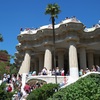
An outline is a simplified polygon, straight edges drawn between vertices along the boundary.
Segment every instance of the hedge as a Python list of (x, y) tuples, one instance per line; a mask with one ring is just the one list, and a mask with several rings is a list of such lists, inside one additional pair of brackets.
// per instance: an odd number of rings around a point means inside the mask
[(62, 89), (55, 93), (54, 94), (53, 96), (47, 99), (48, 100), (100, 100), (100, 74), (91, 74), (87, 76), (78, 80), (78, 81)]
[(44, 84), (42, 87), (32, 91), (29, 95), (28, 94), (27, 100), (45, 100), (50, 97), (54, 94), (57, 89), (58, 91), (59, 85), (58, 84), (54, 84), (50, 83), (48, 84)]

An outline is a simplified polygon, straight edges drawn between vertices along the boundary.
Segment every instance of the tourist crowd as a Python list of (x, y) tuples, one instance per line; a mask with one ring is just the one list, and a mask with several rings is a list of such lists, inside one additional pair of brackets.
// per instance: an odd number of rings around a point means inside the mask
[[(23, 89), (24, 90), (23, 94), (21, 90), (22, 84), (22, 76), (21, 75), (11, 74), (13, 75), (8, 74), (4, 74), (3, 77), (2, 82), (7, 84), (6, 85), (5, 91), (10, 92), (11, 92), (15, 90), (17, 90), (15, 94), (14, 95), (14, 100), (21, 100), (21, 98), (26, 98), (29, 93), (37, 88), (38, 88), (42, 87), (44, 83), (42, 82), (36, 81), (36, 82), (32, 84), (26, 83)], [(52, 76), (53, 75), (57, 75), (64, 76), (64, 72), (65, 72), (63, 68), (59, 69), (59, 67), (56, 67), (55, 71), (54, 69), (52, 70), (46, 70), (48, 69), (44, 67), (41, 71), (41, 72), (38, 73), (38, 75), (48, 75)], [(79, 76), (81, 76), (91, 71), (94, 72), (100, 72), (100, 68), (97, 64), (96, 66), (93, 65), (91, 69), (87, 68), (85, 70), (81, 68), (79, 72)], [(36, 71), (33, 71), (33, 74), (32, 72), (27, 75), (26, 78), (30, 76), (29, 75), (33, 76), (36, 75)]]
[[(16, 76), (18, 75), (14, 74), (11, 74), (13, 75), (7, 74), (5, 73), (3, 76), (2, 83), (5, 83), (6, 85), (5, 91), (10, 92), (12, 92), (16, 90), (18, 92), (16, 93), (18, 98), (22, 97), (21, 96), (21, 89), (22, 83), (22, 79), (21, 75)], [(20, 99), (15, 99), (18, 100)]]
[[(65, 76), (69, 76), (70, 72), (69, 74), (69, 70), (66, 74), (65, 71), (63, 68), (59, 69), (59, 67), (55, 67), (57, 68), (52, 70), (51, 69), (49, 70), (45, 67), (37, 74), (40, 75), (46, 75), (50, 76), (54, 75)], [(83, 69), (82, 67), (79, 71), (79, 76), (81, 76), (89, 72), (100, 72), (100, 68), (97, 64), (96, 66), (92, 65), (91, 69), (89, 68)], [(35, 76), (37, 72), (35, 71), (31, 72), (29, 72), (28, 76)]]
[(50, 75), (48, 76), (55, 75), (59, 75), (64, 76), (64, 69), (63, 68), (59, 69), (59, 67), (55, 67), (57, 68), (52, 70), (51, 69), (49, 70), (45, 67), (44, 67), (41, 72), (38, 73), (38, 75)]
[(85, 70), (81, 68), (79, 72), (79, 76), (81, 76), (89, 72), (100, 72), (100, 68), (97, 64), (96, 66), (92, 65), (91, 69), (87, 68)]
[[(42, 82), (37, 81), (31, 84), (28, 83), (27, 82), (23, 88), (24, 91), (23, 92), (21, 91), (22, 85), (22, 76), (20, 75), (16, 76), (18, 75), (14, 74), (16, 75), (12, 74), (13, 75), (7, 74), (5, 73), (3, 76), (2, 82), (6, 84), (5, 92), (6, 91), (7, 92), (11, 92), (15, 91), (14, 95), (13, 96), (13, 100), (23, 100), (27, 97), (30, 92), (38, 88), (42, 87), (44, 83)], [(27, 76), (26, 77), (27, 79)]]

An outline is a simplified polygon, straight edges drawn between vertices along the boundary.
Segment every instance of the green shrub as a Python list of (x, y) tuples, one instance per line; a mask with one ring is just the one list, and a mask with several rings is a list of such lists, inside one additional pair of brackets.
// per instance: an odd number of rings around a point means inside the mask
[(60, 90), (56, 93), (54, 94), (52, 98), (46, 99), (49, 100), (100, 100), (100, 74), (91, 74), (87, 76), (78, 80), (78, 81)]
[(32, 91), (30, 94), (29, 96), (28, 94), (27, 100), (45, 100), (51, 96), (55, 93), (55, 89), (56, 91), (59, 87), (59, 85), (58, 84), (54, 84), (50, 83), (51, 84), (44, 84), (42, 87)]
[(6, 89), (6, 84), (2, 83), (0, 86), (0, 100), (12, 100), (12, 97), (14, 93), (12, 92), (6, 92), (5, 87)]

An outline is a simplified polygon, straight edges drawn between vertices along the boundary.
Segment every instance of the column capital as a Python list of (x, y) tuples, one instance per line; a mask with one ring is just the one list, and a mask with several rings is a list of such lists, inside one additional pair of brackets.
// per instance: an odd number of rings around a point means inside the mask
[(76, 47), (76, 41), (68, 41), (68, 46), (70, 47), (72, 45)]
[(80, 49), (80, 48), (84, 48), (88, 47), (84, 44), (80, 44), (76, 46)]
[(24, 53), (28, 53), (30, 56), (32, 51), (29, 49), (28, 49), (24, 51), (26, 52)]
[(24, 46), (23, 49), (23, 51), (32, 51), (32, 48), (30, 48), (26, 46)]
[(89, 49), (88, 48), (87, 53), (94, 53), (94, 50), (93, 49)]
[(44, 55), (44, 52), (40, 51), (42, 52), (38, 52), (37, 57), (41, 57), (39, 56)]
[(53, 47), (53, 44), (51, 43), (46, 43), (42, 46), (46, 47), (51, 46), (49, 47)]
[(46, 44), (44, 45), (45, 49), (49, 49), (51, 52), (52, 50), (53, 45), (51, 44)]
[(56, 51), (57, 53), (62, 52), (63, 54), (67, 51), (66, 50), (65, 48), (57, 48)]

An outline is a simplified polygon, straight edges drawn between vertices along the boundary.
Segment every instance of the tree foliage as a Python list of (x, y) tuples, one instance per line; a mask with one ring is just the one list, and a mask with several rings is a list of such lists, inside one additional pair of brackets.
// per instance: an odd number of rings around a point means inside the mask
[(57, 17), (55, 18), (59, 17), (57, 16), (61, 11), (59, 6), (57, 6), (59, 5), (55, 3), (53, 4), (48, 4), (46, 8), (45, 14), (48, 14), (52, 16), (50, 17)]
[(0, 52), (4, 52), (4, 53), (8, 54), (8, 51), (6, 50), (0, 50)]
[(5, 85), (4, 83), (0, 85), (0, 100), (12, 100), (12, 95), (13, 97), (14, 92), (7, 92), (5, 88), (6, 88), (6, 83)]
[(11, 74), (15, 74), (19, 71), (16, 69), (18, 69), (13, 62), (13, 64), (10, 64), (10, 59), (13, 59), (15, 57), (13, 56), (9, 56), (8, 52), (5, 50), (0, 50), (0, 52), (4, 53), (4, 56), (6, 52), (7, 55), (6, 55), (8, 58), (7, 57), (8, 61), (0, 61), (0, 79), (2, 79), (4, 73), (9, 74), (7, 73)]
[(1, 79), (4, 73), (8, 73), (8, 70), (6, 70), (6, 65), (7, 67), (8, 63), (2, 62), (0, 62), (0, 79)]
[(27, 100), (45, 100), (54, 94), (55, 90), (56, 90), (60, 87), (59, 86), (58, 84), (54, 84), (50, 83), (48, 84), (44, 84), (42, 87), (32, 91), (29, 95), (28, 94)]
[(17, 66), (13, 63), (14, 64), (10, 64), (10, 74), (17, 74), (18, 72), (19, 67), (18, 69)]

